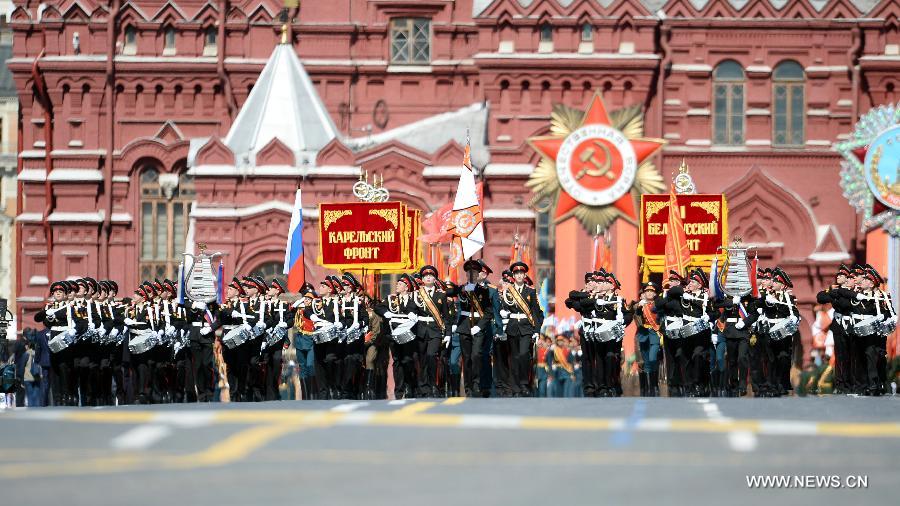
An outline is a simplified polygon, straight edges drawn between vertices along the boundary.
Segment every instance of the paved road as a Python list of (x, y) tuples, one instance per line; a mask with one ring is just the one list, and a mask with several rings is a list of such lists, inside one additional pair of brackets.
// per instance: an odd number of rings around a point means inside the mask
[[(716, 501), (730, 505), (788, 504), (888, 504), (895, 499), (900, 453), (900, 398), (825, 397), (773, 399), (465, 399), (355, 402), (301, 401), (266, 403), (18, 410), (0, 413), (0, 496), (5, 504), (127, 505), (204, 504), (226, 505), (295, 504), (516, 504), (712, 504)], [(747, 475), (816, 476), (842, 488), (782, 488), (750, 489)], [(857, 489), (855, 476), (867, 476), (867, 487)]]

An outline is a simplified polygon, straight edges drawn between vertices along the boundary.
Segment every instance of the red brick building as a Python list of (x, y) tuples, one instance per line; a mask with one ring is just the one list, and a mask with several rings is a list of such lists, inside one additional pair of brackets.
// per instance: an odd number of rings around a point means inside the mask
[[(127, 292), (146, 276), (173, 275), (193, 219), (193, 239), (229, 254), (227, 271), (274, 273), (281, 261), (294, 188), (301, 184), (308, 207), (307, 272), (317, 278), (315, 204), (346, 196), (361, 170), (381, 174), (392, 195), (428, 212), (452, 198), (466, 127), (472, 132), (475, 167), (483, 171), (486, 191), (486, 258), (493, 266), (505, 262), (515, 232), (537, 239), (537, 263), (545, 274), (555, 267), (558, 290), (571, 288), (591, 260), (587, 235), (572, 220), (553, 229), (546, 215), (529, 208), (524, 183), (539, 158), (525, 142), (528, 137), (548, 133), (552, 103), (581, 107), (597, 89), (612, 108), (639, 103), (645, 106), (645, 135), (669, 141), (656, 163), (667, 178), (685, 158), (701, 192), (728, 195), (730, 232), (758, 245), (766, 263), (780, 263), (793, 277), (806, 314), (810, 317), (814, 290), (828, 279), (840, 261), (864, 257), (865, 236), (839, 188), (839, 160), (831, 145), (849, 132), (858, 115), (900, 95), (900, 0), (357, 0), (311, 1), (289, 11), (288, 51), (279, 50), (281, 1), (21, 1), (9, 19), (14, 33), (13, 57), (8, 62), (21, 98), (17, 284), (20, 315), (28, 321), (53, 279), (85, 275), (117, 279)], [(621, 222), (613, 227), (618, 272), (636, 271), (634, 227)], [(626, 290), (631, 297), (637, 278), (627, 277)], [(566, 247), (554, 250), (554, 231)]]

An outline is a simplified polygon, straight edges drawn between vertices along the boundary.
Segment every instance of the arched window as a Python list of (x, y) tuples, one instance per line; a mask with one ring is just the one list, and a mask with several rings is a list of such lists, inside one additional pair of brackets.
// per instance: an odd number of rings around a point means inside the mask
[(593, 40), (593, 28), (591, 24), (586, 22), (581, 25), (581, 42), (589, 42)]
[(176, 32), (174, 26), (167, 26), (164, 30), (164, 46), (163, 55), (172, 55), (176, 54)]
[(204, 41), (203, 56), (215, 56), (217, 53), (217, 30), (214, 26), (210, 26), (206, 28), (204, 35)]
[(284, 264), (281, 262), (266, 262), (256, 267), (250, 274), (252, 276), (262, 277), (269, 285), (273, 279), (276, 279), (287, 289), (287, 278), (283, 273)]
[(729, 60), (721, 63), (715, 68), (713, 76), (713, 143), (719, 145), (743, 145), (744, 141), (745, 93), (744, 73), (742, 67), (735, 61)]
[(193, 177), (183, 173), (179, 175), (169, 174), (160, 174), (157, 167), (151, 163), (142, 168), (140, 175), (141, 225), (140, 266), (141, 279), (169, 278), (173, 280), (177, 273), (178, 265), (183, 256), (188, 228), (190, 206), (195, 197)]
[(793, 61), (785, 61), (775, 67), (773, 74), (773, 146), (803, 146), (805, 141), (804, 134), (805, 127), (804, 70), (800, 65)]
[(125, 28), (124, 35), (125, 40), (124, 42), (123, 53), (126, 55), (132, 55), (136, 54), (136, 45), (137, 31), (134, 26), (129, 25)]

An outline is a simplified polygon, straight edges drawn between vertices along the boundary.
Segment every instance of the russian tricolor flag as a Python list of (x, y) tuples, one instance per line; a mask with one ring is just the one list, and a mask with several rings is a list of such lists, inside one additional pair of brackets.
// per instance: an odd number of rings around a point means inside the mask
[(295, 202), (291, 218), (289, 230), (287, 236), (287, 243), (283, 273), (288, 276), (287, 283), (288, 292), (298, 292), (300, 288), (305, 282), (305, 276), (302, 231), (303, 227), (301, 190), (297, 188)]

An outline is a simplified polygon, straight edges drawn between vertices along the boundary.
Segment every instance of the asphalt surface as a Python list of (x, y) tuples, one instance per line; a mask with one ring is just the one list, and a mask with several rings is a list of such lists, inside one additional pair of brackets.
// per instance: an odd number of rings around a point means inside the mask
[[(760, 505), (887, 504), (895, 502), (900, 463), (900, 398), (826, 397), (773, 399), (469, 399), (389, 401), (292, 401), (251, 404), (170, 405), (105, 408), (18, 409), (0, 412), (0, 491), (3, 504), (129, 505), (392, 504), (517, 504), (696, 504)], [(791, 487), (751, 488), (746, 480), (755, 475), (787, 476)]]

